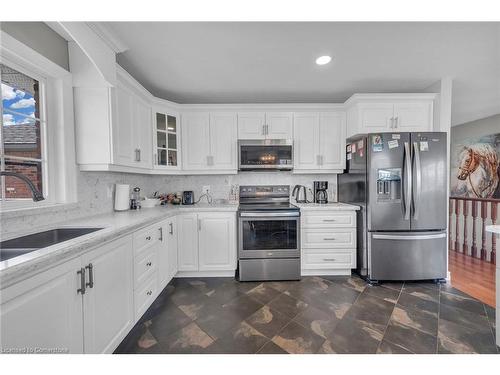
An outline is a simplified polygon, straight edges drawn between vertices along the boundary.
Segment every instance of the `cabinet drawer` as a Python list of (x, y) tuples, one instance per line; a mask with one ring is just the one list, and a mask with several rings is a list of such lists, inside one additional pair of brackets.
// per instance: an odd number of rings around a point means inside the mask
[(162, 234), (161, 232), (162, 230), (160, 225), (155, 225), (143, 229), (135, 233), (133, 238), (134, 248), (134, 254), (137, 256), (151, 246), (159, 242)]
[(354, 268), (355, 264), (354, 251), (347, 251), (327, 253), (310, 253), (306, 251), (302, 257), (302, 269), (339, 269)]
[(135, 258), (134, 265), (134, 289), (138, 288), (138, 287), (156, 271), (158, 267), (158, 246), (152, 246), (154, 247), (149, 247), (139, 256)]
[(355, 212), (323, 211), (316, 211), (314, 212), (307, 212), (302, 214), (302, 226), (305, 228), (309, 227), (316, 228), (345, 227), (356, 227)]
[(356, 244), (356, 232), (355, 228), (349, 229), (334, 228), (326, 230), (308, 229), (302, 229), (302, 248), (355, 248)]
[(156, 297), (158, 293), (158, 283), (157, 272), (154, 272), (150, 279), (146, 280), (141, 286), (141, 287), (136, 290), (134, 294), (135, 315), (137, 321), (152, 303)]

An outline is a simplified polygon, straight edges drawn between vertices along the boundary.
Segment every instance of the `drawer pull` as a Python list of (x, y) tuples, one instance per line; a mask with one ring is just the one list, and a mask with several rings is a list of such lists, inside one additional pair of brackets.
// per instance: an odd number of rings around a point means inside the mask
[(149, 267), (152, 266), (152, 262), (148, 262), (145, 264)]
[(152, 295), (152, 291), (150, 290), (146, 293), (148, 296)]
[(334, 222), (337, 220), (335, 219), (323, 219), (323, 222)]
[(329, 241), (333, 241), (337, 239), (333, 238), (325, 238), (322, 240)]
[(151, 236), (147, 236), (146, 239), (146, 240), (150, 241), (151, 240)]
[(327, 262), (333, 262), (337, 260), (334, 258), (324, 258), (323, 260)]

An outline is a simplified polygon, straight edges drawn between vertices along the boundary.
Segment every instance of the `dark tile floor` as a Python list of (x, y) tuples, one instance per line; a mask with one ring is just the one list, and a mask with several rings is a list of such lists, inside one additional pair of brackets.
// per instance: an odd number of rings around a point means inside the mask
[(287, 282), (242, 283), (230, 278), (173, 279), (117, 349), (115, 353), (254, 353), (269, 354), (294, 353), (499, 353), (494, 340), (495, 310), (448, 285), (438, 285), (430, 283), (387, 283), (380, 286), (370, 286), (356, 276), (348, 277), (304, 277), (301, 281)]

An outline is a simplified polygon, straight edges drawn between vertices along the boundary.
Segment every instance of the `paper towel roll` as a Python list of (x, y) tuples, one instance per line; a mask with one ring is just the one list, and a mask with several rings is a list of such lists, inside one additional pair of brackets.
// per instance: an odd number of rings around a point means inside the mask
[(126, 184), (115, 184), (115, 202), (114, 207), (115, 211), (124, 211), (129, 209), (130, 191), (130, 186)]

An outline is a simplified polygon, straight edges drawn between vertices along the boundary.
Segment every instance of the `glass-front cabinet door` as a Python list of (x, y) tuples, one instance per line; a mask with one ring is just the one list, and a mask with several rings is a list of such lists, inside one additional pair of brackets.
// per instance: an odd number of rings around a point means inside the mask
[(180, 165), (180, 161), (179, 159), (180, 153), (179, 146), (180, 144), (178, 136), (180, 132), (179, 127), (179, 117), (177, 113), (164, 111), (155, 111), (154, 118), (155, 116), (155, 137), (154, 141), (155, 145), (155, 167), (162, 169), (179, 169)]

